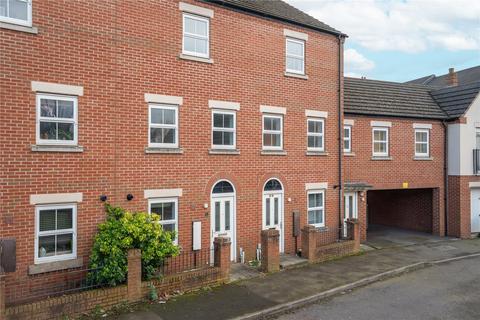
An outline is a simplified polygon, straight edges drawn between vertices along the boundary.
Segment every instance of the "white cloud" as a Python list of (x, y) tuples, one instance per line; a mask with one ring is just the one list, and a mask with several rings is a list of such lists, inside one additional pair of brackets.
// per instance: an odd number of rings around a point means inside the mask
[(375, 63), (367, 58), (361, 54), (357, 50), (349, 48), (351, 49), (345, 49), (344, 51), (345, 69), (346, 73), (354, 73), (358, 74), (358, 72), (366, 71), (370, 71), (375, 67)]
[(334, 1), (312, 0), (286, 0), (291, 4), (305, 11), (316, 18), (349, 35), (349, 41), (355, 42), (368, 49), (380, 51), (384, 50), (414, 53), (425, 51), (431, 49), (446, 49), (451, 51), (480, 49), (480, 1), (464, 0), (406, 0), (402, 1), (388, 0), (381, 1), (375, 0), (342, 0)]

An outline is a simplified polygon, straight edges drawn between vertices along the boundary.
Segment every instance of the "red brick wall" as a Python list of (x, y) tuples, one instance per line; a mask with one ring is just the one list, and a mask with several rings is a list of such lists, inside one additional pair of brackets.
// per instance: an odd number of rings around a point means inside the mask
[(449, 186), (448, 207), (449, 205), (448, 218), (448, 235), (464, 238), (469, 238), (471, 234), (470, 226), (471, 222), (471, 190), (469, 186), (469, 182), (480, 182), (480, 177), (470, 176), (449, 176), (448, 182)]
[[(364, 182), (372, 186), (373, 190), (402, 189), (404, 181), (408, 183), (408, 187), (412, 189), (433, 188), (438, 188), (439, 193), (436, 213), (433, 217), (432, 229), (434, 234), (444, 234), (444, 131), (441, 121), (419, 119), (411, 119), (388, 117), (374, 117), (345, 115), (345, 119), (351, 119), (355, 121), (352, 130), (352, 151), (355, 156), (344, 156), (344, 176), (346, 182)], [(372, 160), (372, 129), (371, 120), (376, 121), (388, 121), (393, 122), (389, 132), (390, 140), (389, 149), (391, 160)], [(429, 161), (422, 161), (414, 160), (414, 132), (413, 123), (431, 124), (430, 137), (430, 154), (433, 159)], [(359, 206), (359, 216), (360, 222), (364, 219), (361, 215), (367, 212)], [(362, 240), (364, 232), (361, 225)]]
[[(254, 258), (256, 245), (260, 242), (262, 189), (268, 177), (279, 177), (285, 188), (285, 252), (294, 251), (291, 212), (298, 209), (301, 213), (302, 224), (306, 224), (306, 201), (305, 182), (329, 182), (329, 188), (326, 194), (326, 225), (337, 228), (338, 222), (338, 192), (332, 188), (338, 184), (337, 128), (338, 82), (338, 39), (333, 36), (195, 1), (187, 1), (215, 10), (210, 26), (212, 65), (178, 59), (181, 52), (182, 17), (177, 1), (47, 1), (33, 0), (33, 25), (40, 29), (37, 35), (0, 29), (1, 55), (0, 101), (2, 170), (0, 227), (2, 237), (15, 237), (17, 241), (17, 278), (27, 278), (27, 266), (34, 263), (34, 207), (28, 203), (30, 194), (83, 192), (84, 200), (78, 206), (78, 256), (87, 261), (97, 224), (104, 219), (103, 205), (97, 198), (106, 193), (111, 203), (133, 210), (147, 210), (147, 200), (143, 198), (143, 189), (183, 188), (183, 195), (179, 200), (179, 243), (186, 251), (191, 248), (192, 220), (202, 220), (202, 247), (209, 247), (210, 218), (203, 204), (210, 203), (210, 188), (220, 177), (232, 180), (237, 192), (237, 247), (244, 247), (247, 259)], [(86, 149), (83, 153), (32, 152), (30, 146), (35, 143), (35, 95), (30, 89), (31, 80), (84, 86), (84, 96), (79, 97), (79, 144)], [(144, 149), (147, 145), (148, 107), (144, 100), (144, 93), (182, 96), (185, 102), (179, 109), (179, 142), (184, 154), (145, 154)], [(208, 107), (208, 99), (241, 102), (241, 109), (237, 113), (237, 145), (241, 155), (209, 155), (211, 131), (211, 111)], [(284, 147), (287, 156), (261, 156), (261, 105), (285, 106), (288, 110), (284, 120)], [(284, 27), (309, 34), (306, 46), (306, 70), (309, 80), (284, 77)], [(325, 144), (328, 156), (306, 156), (306, 108), (327, 111)], [(134, 199), (128, 203), (125, 196), (133, 193)]]
[(390, 226), (425, 232), (432, 232), (433, 194), (432, 189), (415, 189), (413, 190), (395, 190), (373, 191), (368, 191), (368, 223)]

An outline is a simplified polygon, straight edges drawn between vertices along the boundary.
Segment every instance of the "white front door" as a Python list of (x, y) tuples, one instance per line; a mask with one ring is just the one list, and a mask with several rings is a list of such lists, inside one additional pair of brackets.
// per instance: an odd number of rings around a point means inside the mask
[(280, 235), (279, 244), (279, 248), (280, 252), (284, 252), (283, 233), (283, 193), (279, 192), (265, 192), (263, 198), (263, 219), (262, 217), (263, 230), (274, 228), (279, 230)]
[(344, 198), (345, 202), (344, 206), (345, 208), (344, 223), (344, 236), (347, 236), (347, 227), (346, 220), (349, 219), (358, 219), (357, 202), (357, 193), (354, 192), (344, 193)]
[[(235, 201), (233, 196), (216, 196), (212, 197), (211, 204), (211, 246), (213, 250), (213, 242), (215, 238), (220, 236), (229, 237), (231, 241), (231, 261), (235, 261), (235, 253), (236, 255), (235, 246), (235, 228), (234, 224), (235, 210)], [(213, 253), (211, 256), (213, 260)]]
[(480, 232), (480, 189), (471, 189), (471, 233), (475, 233)]

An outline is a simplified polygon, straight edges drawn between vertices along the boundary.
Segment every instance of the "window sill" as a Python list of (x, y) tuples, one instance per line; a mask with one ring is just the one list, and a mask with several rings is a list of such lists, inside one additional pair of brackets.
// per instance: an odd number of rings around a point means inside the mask
[(328, 152), (320, 151), (307, 151), (306, 154), (308, 156), (328, 156), (329, 154)]
[(38, 28), (36, 27), (32, 27), (20, 25), (17, 25), (12, 23), (0, 22), (0, 28), (23, 32), (33, 34), (38, 34)]
[(209, 154), (216, 155), (238, 155), (240, 154), (240, 150), (236, 149), (210, 149), (209, 152)]
[(393, 158), (389, 156), (372, 156), (371, 160), (376, 161), (389, 161), (393, 160)]
[(355, 156), (355, 153), (351, 152), (344, 152), (344, 156), (351, 157)]
[(168, 148), (150, 147), (146, 147), (145, 149), (145, 153), (148, 154), (183, 154), (183, 149), (179, 148)]
[(418, 161), (433, 161), (434, 158), (432, 157), (414, 157), (413, 160)]
[(50, 262), (31, 265), (28, 268), (28, 275), (32, 275), (51, 272), (56, 271), (83, 267), (83, 258), (76, 258), (78, 259), (73, 259), (61, 261)]
[(48, 145), (31, 145), (31, 150), (35, 152), (71, 152), (76, 153), (83, 152), (84, 150), (83, 146), (76, 146)]
[(262, 150), (261, 153), (261, 155), (274, 156), (286, 156), (287, 154), (287, 152), (282, 150)]
[(290, 77), (297, 78), (305, 80), (308, 80), (308, 76), (306, 75), (297, 74), (288, 72), (285, 72), (284, 75), (286, 77)]
[(184, 54), (180, 54), (179, 57), (180, 59), (193, 61), (205, 63), (213, 64), (213, 59), (208, 58), (204, 58), (200, 57), (192, 56)]

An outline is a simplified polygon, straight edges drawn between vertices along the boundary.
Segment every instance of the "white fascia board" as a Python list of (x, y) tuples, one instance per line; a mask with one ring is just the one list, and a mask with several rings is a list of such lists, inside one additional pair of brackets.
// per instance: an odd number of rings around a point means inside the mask
[(281, 114), (285, 115), (286, 113), (286, 109), (285, 107), (269, 106), (265, 105), (261, 105), (260, 108), (260, 112), (265, 113)]
[(413, 126), (414, 129), (427, 129), (431, 130), (432, 128), (432, 124), (420, 123), (414, 123)]
[(323, 190), (328, 189), (328, 182), (323, 182), (321, 183), (307, 183), (305, 184), (305, 188), (307, 191), (312, 190)]
[(371, 121), (371, 126), (374, 127), (392, 127), (392, 122), (384, 121)]
[(183, 104), (183, 97), (173, 96), (162, 95), (156, 94), (145, 93), (144, 97), (146, 102), (151, 103), (157, 103), (175, 105), (179, 105), (179, 106)]
[(214, 11), (210, 9), (190, 4), (182, 2), (179, 2), (179, 9), (182, 11), (195, 14), (206, 17), (213, 18), (214, 14)]
[(324, 119), (328, 118), (328, 112), (322, 111), (312, 110), (307, 109), (305, 110), (305, 114), (307, 117), (311, 117), (326, 118)]
[(354, 126), (354, 122), (356, 122), (352, 119), (344, 119), (344, 125)]
[(160, 198), (177, 197), (181, 197), (183, 193), (183, 189), (179, 188), (177, 189), (154, 189), (144, 190), (144, 198), (148, 199), (153, 198)]
[(35, 81), (31, 81), (31, 87), (32, 91), (36, 92), (40, 92), (58, 94), (64, 95), (83, 96), (84, 90), (82, 86), (76, 86), (72, 85), (60, 84), (44, 82)]
[(240, 110), (240, 103), (234, 102), (223, 101), (213, 100), (209, 100), (209, 108), (215, 109), (219, 109), (236, 110), (236, 111)]
[(308, 41), (308, 34), (291, 30), (287, 29), (284, 29), (283, 32), (284, 32), (284, 36), (289, 37), (306, 41)]
[(30, 205), (48, 204), (71, 203), (78, 203), (83, 201), (83, 193), (59, 193), (55, 194), (40, 194), (30, 195)]

